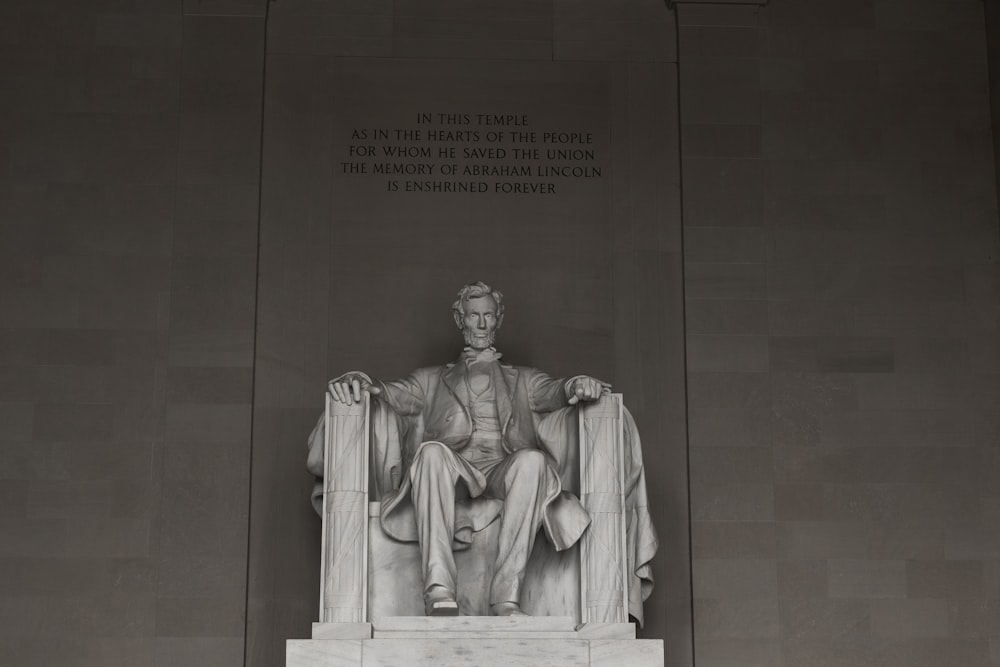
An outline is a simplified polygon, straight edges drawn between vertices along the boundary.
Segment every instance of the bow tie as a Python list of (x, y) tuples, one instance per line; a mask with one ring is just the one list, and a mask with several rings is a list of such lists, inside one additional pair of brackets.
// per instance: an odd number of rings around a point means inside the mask
[(483, 350), (477, 350), (467, 346), (463, 351), (462, 356), (463, 361), (468, 365), (475, 363), (489, 363), (498, 360), (502, 357), (501, 353), (497, 352), (495, 348), (491, 347)]

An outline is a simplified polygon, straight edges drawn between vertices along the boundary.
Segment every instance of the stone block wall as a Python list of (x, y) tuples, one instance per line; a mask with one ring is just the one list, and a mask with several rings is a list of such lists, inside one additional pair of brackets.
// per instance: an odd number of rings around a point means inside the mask
[(243, 660), (261, 91), (264, 3), (54, 2), (6, 3), (0, 10), (0, 379), (0, 663), (7, 665), (236, 665)]
[(1000, 381), (998, 233), (983, 8), (980, 2), (850, 2), (773, 0), (764, 7), (684, 3), (678, 7), (684, 204), (693, 579), (697, 665), (997, 665), (1000, 660), (1000, 533), (997, 523)]

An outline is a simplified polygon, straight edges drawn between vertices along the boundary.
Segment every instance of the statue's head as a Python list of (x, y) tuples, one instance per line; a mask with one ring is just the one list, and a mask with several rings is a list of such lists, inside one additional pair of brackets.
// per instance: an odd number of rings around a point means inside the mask
[(496, 330), (501, 326), (503, 318), (502, 294), (481, 281), (465, 285), (459, 292), (457, 300), (452, 305), (454, 321), (463, 334), (466, 345), (478, 350), (486, 349), (494, 344)]

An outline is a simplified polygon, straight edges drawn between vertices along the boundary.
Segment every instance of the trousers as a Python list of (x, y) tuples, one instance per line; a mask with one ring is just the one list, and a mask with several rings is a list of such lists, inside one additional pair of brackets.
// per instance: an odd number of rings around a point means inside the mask
[(456, 489), (462, 481), (473, 498), (482, 495), (504, 501), (500, 515), (499, 545), (490, 592), (490, 605), (505, 602), (518, 602), (528, 560), (541, 524), (546, 503), (558, 494), (560, 486), (557, 475), (542, 452), (534, 449), (519, 449), (488, 469), (479, 470), (445, 445), (437, 442), (426, 442), (421, 445), (410, 468), (411, 493), (421, 554), (425, 593), (434, 586), (442, 586), (454, 594), (456, 590), (456, 567), (452, 549), (454, 534)]

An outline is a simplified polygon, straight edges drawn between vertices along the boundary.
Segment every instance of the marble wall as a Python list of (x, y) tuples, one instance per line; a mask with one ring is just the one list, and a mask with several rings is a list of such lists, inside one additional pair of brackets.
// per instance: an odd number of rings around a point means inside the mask
[(1000, 533), (998, 529), (1000, 365), (998, 231), (982, 2), (845, 2), (772, 0), (765, 8), (679, 4), (692, 536), (697, 665), (1000, 665)]
[(0, 662), (6, 665), (234, 665), (243, 661), (259, 156), (264, 2), (53, 2), (4, 3), (0, 13), (0, 297)]

